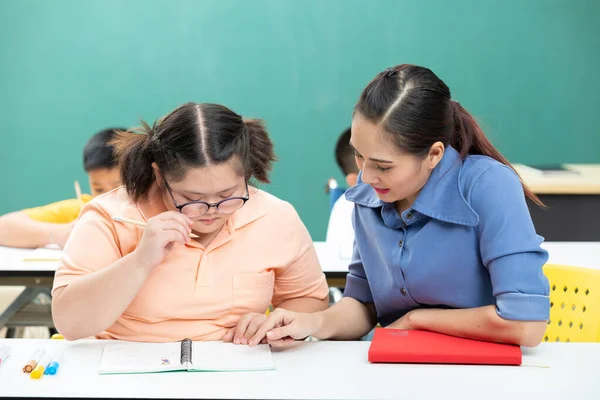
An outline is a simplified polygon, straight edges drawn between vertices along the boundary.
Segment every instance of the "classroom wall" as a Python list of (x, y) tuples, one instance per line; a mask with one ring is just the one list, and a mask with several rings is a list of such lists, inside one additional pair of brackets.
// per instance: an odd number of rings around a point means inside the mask
[(349, 0), (255, 1), (94, 0), (90, 1), (0, 0), (0, 163), (1, 179), (0, 214), (73, 196), (73, 179), (86, 180), (81, 164), (81, 150), (87, 138), (98, 129), (113, 125), (134, 126), (141, 118), (151, 121), (186, 101), (223, 103), (243, 115), (266, 119), (279, 157), (267, 190), (293, 203), (316, 241), (324, 238), (328, 214), (328, 200), (322, 188), (330, 175), (342, 180), (332, 155), (337, 136), (350, 122), (353, 106), (362, 88), (382, 69), (402, 62), (427, 65), (451, 86), (453, 96), (481, 120), (494, 143), (514, 162), (600, 162), (600, 115), (598, 111), (600, 87), (600, 23), (600, 1), (504, 0), (353, 1)]

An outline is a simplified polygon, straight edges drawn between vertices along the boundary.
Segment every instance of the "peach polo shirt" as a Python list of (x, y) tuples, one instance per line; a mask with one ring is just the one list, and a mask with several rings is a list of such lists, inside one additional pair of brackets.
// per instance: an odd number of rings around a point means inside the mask
[[(328, 295), (328, 287), (308, 231), (291, 205), (263, 191), (251, 187), (249, 201), (232, 215), (216, 238), (205, 248), (193, 240), (184, 246), (177, 243), (164, 261), (149, 276), (133, 301), (113, 325), (97, 336), (98, 338), (153, 342), (176, 341), (186, 338), (197, 340), (219, 340), (229, 327), (234, 327), (241, 316), (250, 312), (264, 313), (270, 304), (277, 306), (287, 300), (297, 298), (325, 299)], [(144, 221), (166, 210), (164, 203), (155, 186), (146, 200), (133, 202), (122, 187), (94, 199), (84, 207), (64, 250), (64, 255), (55, 275), (53, 291), (68, 285), (82, 276), (106, 268), (134, 250), (141, 239), (143, 227), (112, 221), (113, 215)]]

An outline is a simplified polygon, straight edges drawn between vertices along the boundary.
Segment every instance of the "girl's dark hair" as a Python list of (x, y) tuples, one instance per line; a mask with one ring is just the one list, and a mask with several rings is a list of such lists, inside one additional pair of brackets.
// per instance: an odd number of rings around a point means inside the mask
[(141, 127), (119, 133), (112, 143), (120, 166), (122, 179), (130, 196), (135, 201), (146, 196), (155, 180), (152, 162), (156, 163), (161, 173), (176, 181), (183, 178), (187, 168), (222, 164), (237, 156), (240, 161), (243, 174), (247, 180), (253, 178), (264, 183), (269, 183), (268, 174), (275, 159), (272, 143), (262, 121), (254, 119), (245, 120), (239, 115), (222, 105), (202, 103), (186, 103), (160, 119), (151, 127), (143, 121)]
[[(371, 121), (383, 127), (397, 147), (406, 152), (419, 156), (426, 156), (434, 143), (441, 142), (446, 146), (450, 145), (458, 151), (463, 158), (469, 154), (478, 154), (488, 156), (513, 169), (510, 164), (493, 145), (474, 119), (459, 103), (452, 100), (449, 87), (429, 69), (414, 65), (404, 64), (387, 69), (376, 76), (363, 91), (354, 110)], [(524, 195), (539, 206), (543, 206), (543, 202), (523, 183)]]

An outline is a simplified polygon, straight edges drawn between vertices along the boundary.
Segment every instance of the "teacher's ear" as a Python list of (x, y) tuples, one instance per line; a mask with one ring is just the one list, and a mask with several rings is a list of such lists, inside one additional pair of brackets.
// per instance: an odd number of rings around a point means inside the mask
[(425, 160), (426, 164), (431, 171), (436, 167), (443, 157), (445, 151), (445, 147), (442, 142), (438, 141), (433, 144), (430, 148)]

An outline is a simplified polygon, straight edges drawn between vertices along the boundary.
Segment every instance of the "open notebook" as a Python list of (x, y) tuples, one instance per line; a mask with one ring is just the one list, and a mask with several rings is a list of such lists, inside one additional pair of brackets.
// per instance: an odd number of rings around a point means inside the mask
[(99, 374), (127, 374), (181, 371), (247, 371), (270, 370), (275, 369), (269, 345), (260, 345), (252, 347), (221, 342), (194, 342), (185, 338), (182, 342), (166, 343), (145, 343), (123, 342), (105, 345), (103, 351), (99, 370)]

